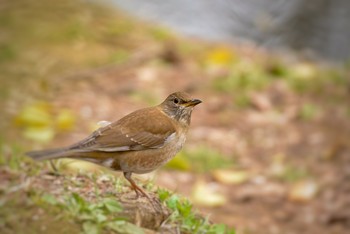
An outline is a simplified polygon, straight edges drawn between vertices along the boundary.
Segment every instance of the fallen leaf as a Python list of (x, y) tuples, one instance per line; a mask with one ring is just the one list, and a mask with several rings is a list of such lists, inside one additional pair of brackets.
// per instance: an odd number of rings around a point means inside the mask
[(301, 181), (294, 184), (291, 188), (288, 196), (289, 200), (299, 202), (307, 202), (313, 199), (317, 195), (318, 189), (319, 191), (318, 185), (315, 181), (309, 180), (304, 180), (306, 181)]
[(286, 164), (285, 160), (286, 156), (283, 154), (280, 153), (273, 156), (272, 162), (269, 169), (269, 174), (276, 177), (281, 177), (285, 174), (286, 170)]
[(304, 80), (312, 79), (317, 77), (317, 71), (315, 67), (313, 65), (305, 63), (300, 63), (293, 67), (292, 72), (295, 77), (301, 79), (306, 79)]
[(24, 137), (28, 139), (42, 143), (46, 143), (50, 142), (53, 138), (55, 134), (55, 132), (53, 128), (51, 127), (27, 127), (23, 132)]
[(232, 170), (219, 169), (212, 172), (213, 177), (219, 182), (225, 184), (240, 184), (246, 182), (250, 177), (249, 173), (247, 171), (239, 170), (240, 171)]
[(207, 56), (207, 63), (211, 65), (228, 65), (233, 61), (235, 56), (234, 55), (230, 49), (222, 47), (218, 47), (220, 48), (216, 48), (209, 52)]
[(24, 107), (23, 109), (18, 115), (15, 120), (16, 124), (20, 125), (21, 126), (34, 127), (41, 126), (39, 127), (48, 126), (52, 123), (52, 118), (50, 114), (50, 105), (46, 103), (34, 103), (36, 104), (29, 105)]
[(221, 206), (227, 203), (227, 200), (225, 196), (221, 194), (214, 188), (213, 183), (209, 184), (210, 183), (205, 183), (202, 179), (195, 184), (192, 195), (192, 199), (193, 203), (197, 204), (197, 205), (209, 207), (216, 207)]
[(57, 128), (60, 130), (70, 130), (74, 127), (76, 120), (75, 115), (69, 110), (61, 110), (58, 115), (56, 120)]

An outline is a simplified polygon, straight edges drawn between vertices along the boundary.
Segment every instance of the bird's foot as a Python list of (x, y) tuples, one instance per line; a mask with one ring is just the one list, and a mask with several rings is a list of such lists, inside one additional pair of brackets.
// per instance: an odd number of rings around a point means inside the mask
[(58, 177), (62, 175), (58, 170), (56, 166), (52, 160), (49, 160), (50, 165), (52, 169), (52, 171), (48, 172), (48, 174), (54, 176)]
[(150, 203), (154, 209), (157, 213), (163, 213), (162, 204), (158, 198), (154, 196), (151, 196), (145, 192), (145, 191), (138, 187), (138, 188), (134, 190), (136, 194), (136, 199), (139, 199), (141, 197), (145, 197)]

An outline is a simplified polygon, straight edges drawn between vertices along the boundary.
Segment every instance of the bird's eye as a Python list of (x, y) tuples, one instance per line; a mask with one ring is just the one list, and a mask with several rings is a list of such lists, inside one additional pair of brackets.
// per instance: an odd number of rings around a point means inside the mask
[(176, 98), (172, 101), (176, 104), (180, 103), (179, 102), (179, 99), (177, 98)]

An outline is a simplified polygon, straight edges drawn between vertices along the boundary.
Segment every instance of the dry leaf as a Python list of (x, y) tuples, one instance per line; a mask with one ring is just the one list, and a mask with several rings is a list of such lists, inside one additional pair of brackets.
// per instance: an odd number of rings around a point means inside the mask
[(302, 64), (296, 64), (298, 65), (294, 66), (292, 70), (293, 74), (296, 78), (308, 80), (308, 79), (312, 79), (316, 77), (317, 73), (316, 68), (310, 64), (304, 63), (300, 63)]
[(250, 177), (249, 173), (247, 171), (239, 170), (240, 171), (220, 169), (212, 172), (213, 177), (219, 182), (225, 184), (240, 184), (246, 182)]
[(24, 107), (23, 109), (18, 115), (15, 120), (18, 125), (23, 126), (30, 127), (34, 127), (41, 126), (39, 127), (49, 126), (52, 122), (52, 118), (50, 114), (50, 106), (46, 103), (38, 103), (30, 105)]
[(53, 138), (55, 134), (55, 132), (53, 128), (51, 127), (27, 127), (23, 132), (24, 137), (28, 139), (42, 143), (46, 143), (50, 142)]
[(70, 130), (74, 127), (76, 120), (75, 116), (71, 111), (67, 110), (61, 110), (58, 115), (56, 120), (57, 128), (61, 130)]
[(301, 202), (307, 202), (313, 199), (317, 194), (319, 188), (316, 182), (309, 180), (305, 180), (307, 181), (301, 181), (294, 184), (291, 188), (289, 192), (288, 198), (292, 201)]
[(201, 206), (212, 207), (216, 207), (224, 205), (227, 201), (226, 197), (218, 192), (213, 183), (207, 183), (202, 180), (200, 180), (195, 184), (192, 195), (192, 201), (196, 204)]

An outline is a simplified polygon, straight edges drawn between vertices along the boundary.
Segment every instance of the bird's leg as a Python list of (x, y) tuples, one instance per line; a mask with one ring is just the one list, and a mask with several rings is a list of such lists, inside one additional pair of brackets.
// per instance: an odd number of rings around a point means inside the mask
[(163, 213), (162, 206), (160, 202), (155, 198), (152, 199), (144, 190), (137, 185), (131, 177), (132, 173), (130, 172), (123, 172), (124, 176), (130, 183), (136, 194), (137, 198), (139, 198), (140, 194), (148, 199), (156, 212), (158, 212)]
[(56, 176), (60, 176), (61, 175), (58, 170), (56, 166), (53, 161), (54, 160), (49, 160), (50, 166), (51, 166), (53, 170), (52, 174)]
[(123, 172), (124, 176), (130, 183), (137, 196), (137, 199), (140, 195), (141, 192), (141, 195), (147, 197), (149, 199), (150, 199), (149, 195), (141, 188), (137, 185), (131, 177), (132, 173), (130, 172)]

